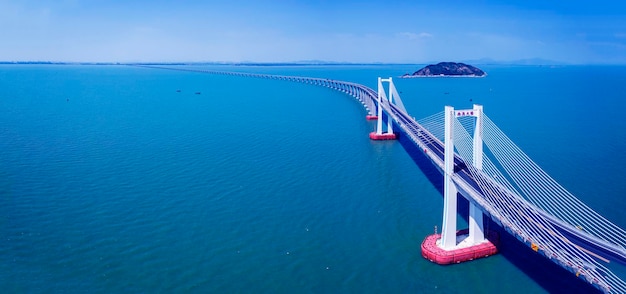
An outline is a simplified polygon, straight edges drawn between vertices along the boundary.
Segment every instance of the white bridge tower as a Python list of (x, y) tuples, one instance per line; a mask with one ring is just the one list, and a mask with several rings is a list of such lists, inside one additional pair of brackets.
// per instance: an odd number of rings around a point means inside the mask
[[(397, 135), (393, 131), (393, 126), (392, 119), (387, 112), (386, 116), (386, 132), (384, 132), (383, 127), (384, 120), (383, 115), (383, 107), (390, 111), (390, 105), (393, 104), (405, 112), (406, 112), (399, 95), (394, 85), (391, 77), (384, 79), (379, 77), (378, 80), (377, 107), (377, 127), (375, 132), (370, 133), (370, 139), (375, 140), (392, 140), (397, 139)], [(389, 93), (387, 96), (382, 82), (389, 82)]]
[(457, 231), (457, 197), (459, 191), (453, 179), (458, 176), (455, 170), (456, 162), (454, 148), (454, 130), (455, 120), (460, 117), (469, 116), (476, 118), (473, 136), (472, 156), (473, 160), (472, 164), (475, 169), (482, 170), (483, 160), (483, 141), (482, 137), (483, 125), (483, 107), (475, 104), (472, 109), (456, 110), (450, 106), (445, 107), (444, 115), (445, 119), (444, 134), (444, 203), (442, 229), (441, 235), (435, 234), (427, 237), (422, 244), (422, 255), (433, 262), (442, 264), (457, 263), (491, 255), (497, 252), (496, 246), (487, 238), (483, 223), (483, 211), (473, 202), (469, 200), (469, 226), (468, 230)]

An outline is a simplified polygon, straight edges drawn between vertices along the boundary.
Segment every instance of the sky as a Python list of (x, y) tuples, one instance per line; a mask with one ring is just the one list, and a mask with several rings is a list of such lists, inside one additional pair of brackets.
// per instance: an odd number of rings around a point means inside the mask
[(340, 0), (296, 1), (234, 0), (176, 1), (24, 0), (0, 0), (0, 61), (119, 62), (269, 62), (320, 61), (366, 63), (426, 63), (438, 61), (462, 61), (477, 60), (514, 61), (526, 59), (542, 59), (568, 64), (626, 64), (626, 1), (549, 1), (460, 1)]

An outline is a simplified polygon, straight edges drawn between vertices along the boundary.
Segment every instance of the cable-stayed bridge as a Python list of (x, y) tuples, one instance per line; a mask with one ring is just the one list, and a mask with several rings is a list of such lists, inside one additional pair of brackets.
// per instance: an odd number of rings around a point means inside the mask
[[(378, 89), (374, 90), (361, 84), (321, 78), (215, 71), (207, 70), (149, 66), (154, 68), (246, 77), (264, 78), (297, 82), (330, 88), (350, 95), (362, 103), (368, 114), (368, 119), (377, 119), (377, 129), (369, 137), (373, 139), (394, 139), (397, 134), (408, 137), (444, 176), (444, 210), (442, 232), (438, 237), (437, 247), (450, 253), (459, 248), (465, 248), (486, 242), (487, 233), (483, 227), (483, 215), (487, 216), (509, 233), (538, 253), (605, 293), (626, 293), (626, 283), (608, 267), (610, 263), (626, 264), (626, 231), (608, 220), (583, 203), (558, 183), (511, 141), (483, 111), (482, 106), (476, 105), (471, 109), (455, 109), (447, 105), (442, 112), (417, 120), (408, 114), (391, 79), (378, 79)], [(469, 223), (469, 235), (459, 238), (456, 227), (456, 200), (458, 194), (470, 202)]]

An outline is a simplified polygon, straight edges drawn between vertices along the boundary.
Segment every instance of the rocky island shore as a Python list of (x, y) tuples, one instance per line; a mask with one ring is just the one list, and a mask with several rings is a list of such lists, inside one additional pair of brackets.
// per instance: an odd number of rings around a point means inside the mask
[(486, 76), (486, 73), (480, 69), (476, 67), (462, 63), (448, 62), (443, 62), (433, 65), (429, 65), (411, 74), (408, 73), (401, 76), (402, 78), (425, 77), (443, 77), (447, 76), (462, 77), (482, 77)]

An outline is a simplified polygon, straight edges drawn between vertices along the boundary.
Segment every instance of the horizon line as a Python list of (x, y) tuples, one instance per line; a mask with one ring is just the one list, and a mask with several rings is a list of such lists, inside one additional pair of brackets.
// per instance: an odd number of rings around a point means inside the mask
[[(140, 62), (142, 61), (130, 62), (102, 61), (58, 61), (36, 60), (25, 60), (14, 61), (0, 60), (0, 64), (20, 64), (79, 65), (229, 65), (268, 66), (275, 65), (273, 66), (320, 65), (428, 65), (436, 64), (442, 61), (420, 62), (358, 62), (336, 61), (320, 61), (314, 60), (292, 61), (210, 61), (158, 61)], [(626, 63), (609, 63), (605, 62), (575, 63), (561, 62), (552, 60), (536, 59), (525, 59), (506, 61), (501, 61), (487, 59), (483, 60), (473, 60), (453, 61), (460, 63), (468, 63), (482, 65), (545, 65), (565, 66), (566, 65), (626, 65)]]

